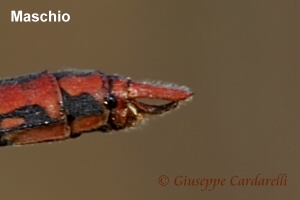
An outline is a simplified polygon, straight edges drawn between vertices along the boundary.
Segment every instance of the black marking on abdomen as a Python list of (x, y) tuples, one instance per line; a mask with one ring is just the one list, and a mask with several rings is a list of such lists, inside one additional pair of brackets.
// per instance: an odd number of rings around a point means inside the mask
[(25, 123), (17, 127), (9, 128), (4, 130), (1, 126), (0, 128), (0, 134), (1, 134), (14, 131), (23, 130), (28, 128), (32, 128), (38, 126), (43, 125), (56, 123), (60, 121), (59, 119), (51, 118), (46, 112), (44, 108), (38, 105), (34, 104), (35, 105), (30, 105), (19, 108), (12, 111), (8, 113), (0, 115), (0, 124), (4, 119), (13, 118), (23, 118), (25, 122)]
[(65, 77), (83, 77), (97, 74), (98, 75), (102, 78), (100, 79), (105, 79), (106, 76), (102, 72), (94, 70), (83, 70), (85, 71), (79, 70), (65, 70), (51, 74), (58, 80)]
[(89, 76), (94, 74), (97, 72), (94, 70), (87, 70), (83, 71), (79, 70), (66, 70), (62, 71), (54, 73), (53, 74), (54, 77), (59, 80), (60, 79), (66, 77), (71, 77), (75, 76), (80, 77)]
[(104, 107), (91, 95), (87, 93), (81, 93), (80, 95), (76, 96), (72, 96), (62, 89), (61, 89), (63, 100), (64, 110), (66, 114), (68, 121), (69, 122), (70, 122), (75, 119), (81, 117), (89, 116), (103, 114), (104, 112)]
[(14, 85), (23, 84), (36, 79), (40, 77), (44, 74), (45, 74), (49, 73), (47, 71), (43, 71), (43, 72), (31, 74), (26, 75), (12, 78), (4, 79), (0, 80), (0, 84), (1, 86)]

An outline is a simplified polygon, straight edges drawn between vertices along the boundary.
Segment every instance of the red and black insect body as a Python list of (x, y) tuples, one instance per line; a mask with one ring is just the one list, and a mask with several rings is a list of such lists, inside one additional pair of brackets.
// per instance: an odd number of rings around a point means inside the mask
[[(173, 109), (178, 106), (179, 102), (190, 99), (193, 93), (184, 87), (175, 87), (144, 83), (133, 82), (128, 78), (123, 78), (115, 75), (107, 76), (100, 72), (96, 71), (65, 71), (54, 73), (44, 72), (13, 78), (0, 81), (0, 146), (13, 145), (20, 145), (59, 140), (77, 137), (82, 133), (87, 132), (98, 131), (107, 132), (113, 130), (119, 130), (134, 126), (142, 121), (148, 115), (156, 115), (161, 114)], [(138, 101), (139, 98), (161, 99), (170, 101), (171, 102), (163, 105), (151, 105)]]

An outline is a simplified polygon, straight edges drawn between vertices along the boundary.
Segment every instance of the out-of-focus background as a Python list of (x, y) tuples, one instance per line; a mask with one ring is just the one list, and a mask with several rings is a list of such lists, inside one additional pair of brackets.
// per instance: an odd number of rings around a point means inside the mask
[[(136, 130), (115, 132), (108, 134), (97, 132), (84, 135), (77, 139), (49, 144), (41, 144), (23, 147), (9, 147), (0, 149), (0, 189), (1, 199), (43, 200), (62, 199), (210, 199), (299, 199), (300, 193), (299, 153), (300, 129), (300, 35), (300, 2), (294, 1), (143, 1), (75, 1), (65, 0), (55, 1), (13, 0), (1, 3), (0, 14), (0, 76), (6, 78), (46, 70), (53, 72), (66, 68), (87, 69), (96, 69), (108, 74), (119, 74), (130, 77), (135, 80), (160, 80), (190, 87), (195, 93), (194, 99), (171, 114), (151, 120), (144, 126)], [(11, 23), (11, 10), (21, 10), (25, 13), (39, 13), (58, 12), (71, 14), (70, 22)], [(275, 179), (282, 174), (286, 174), (286, 185), (278, 186), (265, 185), (253, 186), (249, 185), (239, 186), (247, 179), (253, 179), (258, 176), (258, 180)], [(184, 180), (225, 179), (224, 185), (214, 187), (180, 185), (180, 181)], [(161, 186), (158, 180), (161, 175), (169, 176), (169, 185)], [(229, 184), (232, 177), (234, 186)], [(165, 177), (161, 182), (166, 183)]]

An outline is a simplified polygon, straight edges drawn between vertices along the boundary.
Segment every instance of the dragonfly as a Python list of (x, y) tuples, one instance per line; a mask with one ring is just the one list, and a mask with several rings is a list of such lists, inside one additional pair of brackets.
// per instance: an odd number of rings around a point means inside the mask
[[(15, 146), (62, 140), (79, 137), (83, 133), (98, 131), (105, 132), (123, 130), (137, 125), (144, 121), (147, 117), (152, 116), (160, 115), (176, 108), (181, 103), (190, 100), (194, 94), (188, 87), (142, 82), (135, 82), (128, 78), (116, 75), (108, 75), (96, 70), (66, 70), (52, 73), (46, 71), (25, 75), (13, 78), (0, 80), (0, 146)], [(160, 105), (144, 103), (141, 99), (152, 99), (165, 100), (169, 102)]]

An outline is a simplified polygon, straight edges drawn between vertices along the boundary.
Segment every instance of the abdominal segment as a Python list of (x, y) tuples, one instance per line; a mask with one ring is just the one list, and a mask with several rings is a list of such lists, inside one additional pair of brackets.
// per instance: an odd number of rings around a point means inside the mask
[(107, 122), (108, 113), (103, 105), (105, 87), (102, 74), (95, 72), (76, 72), (72, 73), (60, 72), (53, 74), (46, 72), (39, 73), (0, 81), (0, 146), (11, 145), (19, 145), (43, 142), (47, 141), (62, 140), (80, 135), (81, 133), (99, 129)]

